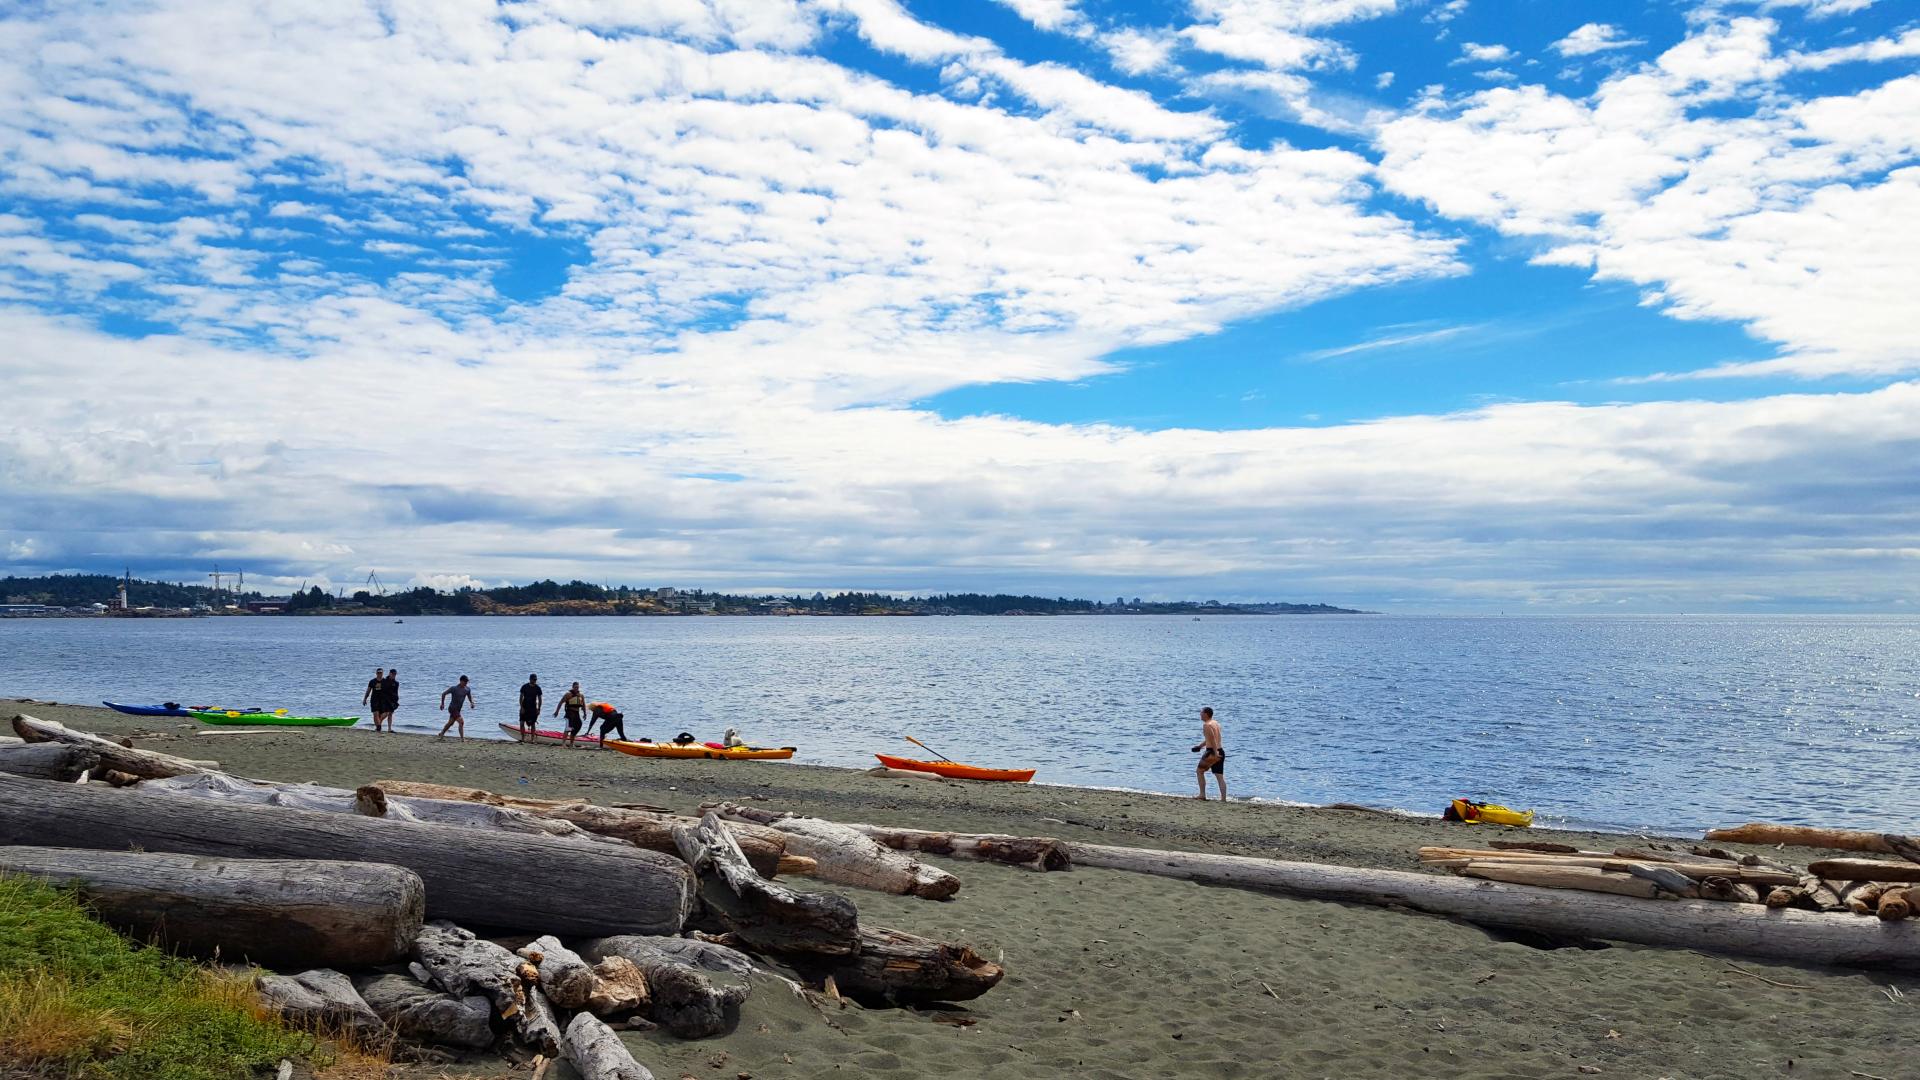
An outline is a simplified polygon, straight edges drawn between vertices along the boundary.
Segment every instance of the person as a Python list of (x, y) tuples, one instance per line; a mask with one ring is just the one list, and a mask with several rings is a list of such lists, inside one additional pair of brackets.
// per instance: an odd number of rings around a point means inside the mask
[(464, 741), (464, 710), (468, 705), (477, 704), (470, 685), (468, 676), (461, 675), (457, 683), (443, 691), (440, 700), (440, 707), (449, 713), (449, 718), (437, 737), (443, 738), (449, 730), (458, 725), (460, 741)]
[(579, 683), (575, 681), (556, 705), (553, 715), (558, 716), (564, 708), (566, 716), (566, 745), (572, 748), (585, 720), (586, 702)]
[(385, 730), (392, 734), (396, 729), (395, 714), (398, 708), (400, 687), (397, 676), (397, 668), (390, 667), (382, 684), (382, 691), (378, 707), (382, 710), (386, 725)]
[(383, 718), (382, 706), (385, 672), (383, 667), (377, 667), (374, 677), (367, 682), (362, 704), (370, 708), (374, 730), (381, 730)]
[(542, 704), (543, 692), (538, 683), (537, 674), (530, 674), (527, 682), (519, 689), (519, 725), (525, 734), (532, 735), (537, 729), (537, 724)]
[(624, 729), (624, 714), (606, 702), (594, 702), (589, 707), (590, 714), (598, 723), (598, 736), (600, 740), (600, 749), (604, 749), (608, 733), (617, 729), (620, 741), (627, 741), (628, 737)]
[(1226, 801), (1227, 793), (1224, 772), (1226, 753), (1223, 746), (1221, 726), (1214, 716), (1214, 710), (1209, 706), (1201, 709), (1203, 742), (1191, 748), (1195, 752), (1203, 752), (1195, 771), (1199, 790), (1198, 799), (1206, 801), (1206, 773), (1210, 768), (1218, 785), (1220, 801)]

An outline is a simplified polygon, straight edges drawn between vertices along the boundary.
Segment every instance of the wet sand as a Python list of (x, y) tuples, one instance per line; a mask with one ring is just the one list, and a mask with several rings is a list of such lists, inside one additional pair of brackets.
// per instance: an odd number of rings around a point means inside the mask
[[(735, 1033), (690, 1044), (657, 1034), (627, 1036), (637, 1058), (661, 1078), (982, 1076), (1011, 1077), (1580, 1077), (1920, 1077), (1920, 977), (1779, 965), (1632, 946), (1542, 949), (1443, 918), (1090, 869), (1048, 875), (970, 862), (948, 863), (965, 884), (954, 901), (940, 903), (848, 890), (864, 921), (969, 943), (1009, 972), (997, 989), (955, 1011), (836, 1009), (824, 1015), (772, 982), (755, 989)], [(968, 831), (989, 831), (1412, 870), (1420, 844), (1479, 844), (1480, 829), (1372, 812), (1297, 808), (1047, 786), (907, 781), (803, 764), (644, 760), (613, 753), (338, 728), (212, 735), (193, 721), (122, 716), (102, 709), (36, 704), (4, 707), (106, 734), (146, 733), (139, 746), (218, 761), (237, 775), (345, 786), (399, 778), (477, 786), (508, 793), (663, 805), (689, 811), (703, 801), (728, 798), (844, 820)], [(1611, 848), (1637, 837), (1552, 832), (1550, 839)], [(451, 1072), (524, 1077), (493, 1061)], [(1913, 1001), (1898, 1004), (1882, 991), (1892, 985)]]

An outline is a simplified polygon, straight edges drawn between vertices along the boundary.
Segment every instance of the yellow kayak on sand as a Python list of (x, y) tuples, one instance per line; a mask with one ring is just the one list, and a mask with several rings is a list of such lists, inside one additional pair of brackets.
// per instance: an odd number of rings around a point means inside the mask
[(783, 760), (792, 758), (796, 748), (792, 747), (775, 748), (742, 746), (718, 747), (703, 743), (659, 743), (606, 740), (605, 746), (633, 756), (666, 758), (734, 760)]
[(1517, 810), (1497, 804), (1475, 802), (1464, 798), (1452, 800), (1443, 815), (1443, 820), (1459, 821), (1469, 824), (1493, 824), (1521, 828), (1530, 827), (1534, 819), (1534, 810)]

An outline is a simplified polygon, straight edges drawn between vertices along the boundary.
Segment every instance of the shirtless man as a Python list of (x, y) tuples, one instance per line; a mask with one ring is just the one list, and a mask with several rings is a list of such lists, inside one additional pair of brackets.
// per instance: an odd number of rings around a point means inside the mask
[(1206, 801), (1206, 773), (1210, 768), (1218, 785), (1220, 801), (1226, 801), (1227, 795), (1224, 773), (1226, 754), (1223, 747), (1221, 726), (1215, 718), (1212, 707), (1204, 707), (1201, 711), (1203, 740), (1191, 750), (1202, 753), (1195, 771), (1199, 790), (1198, 799)]
[(464, 711), (468, 705), (477, 704), (474, 699), (467, 675), (461, 675), (456, 685), (450, 687), (441, 694), (440, 707), (449, 712), (449, 719), (437, 737), (444, 738), (448, 731), (458, 725), (460, 741), (464, 741)]

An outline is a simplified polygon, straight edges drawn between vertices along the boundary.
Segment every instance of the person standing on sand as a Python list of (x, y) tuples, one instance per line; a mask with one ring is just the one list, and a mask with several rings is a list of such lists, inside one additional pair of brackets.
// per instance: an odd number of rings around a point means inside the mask
[(566, 745), (571, 748), (575, 745), (575, 741), (585, 720), (586, 701), (579, 682), (575, 681), (562, 697), (554, 710), (554, 715), (558, 716), (564, 707), (566, 715)]
[(396, 728), (395, 714), (399, 703), (399, 684), (397, 676), (397, 668), (389, 668), (381, 686), (381, 693), (375, 706), (384, 716), (387, 732), (392, 733)]
[(530, 674), (527, 682), (519, 689), (519, 725), (525, 735), (530, 736), (537, 730), (537, 724), (543, 700), (543, 692), (538, 683), (536, 674)]
[(1206, 802), (1206, 772), (1211, 769), (1218, 785), (1220, 800), (1224, 802), (1227, 798), (1224, 770), (1226, 755), (1223, 745), (1221, 726), (1214, 716), (1214, 710), (1209, 706), (1201, 710), (1203, 741), (1191, 749), (1195, 752), (1203, 752), (1196, 769), (1196, 775), (1199, 791), (1197, 798)]
[(383, 715), (382, 709), (384, 680), (385, 676), (384, 668), (377, 667), (375, 676), (367, 682), (362, 705), (370, 707), (374, 730), (381, 730)]
[(469, 682), (469, 677), (461, 674), (457, 684), (443, 691), (440, 700), (440, 708), (449, 713), (449, 718), (437, 737), (444, 738), (448, 731), (458, 725), (460, 741), (464, 741), (464, 722), (463, 713), (467, 705), (476, 704)]

